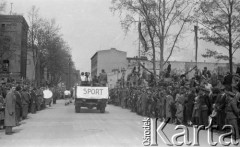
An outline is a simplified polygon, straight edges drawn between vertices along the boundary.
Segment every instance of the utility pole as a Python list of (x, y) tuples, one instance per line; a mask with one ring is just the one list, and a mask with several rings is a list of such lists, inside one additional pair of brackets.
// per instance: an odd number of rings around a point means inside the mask
[(69, 58), (68, 65), (68, 82), (67, 89), (70, 90), (71, 84), (71, 58)]
[(11, 3), (11, 6), (10, 15), (12, 15), (12, 7), (13, 3)]

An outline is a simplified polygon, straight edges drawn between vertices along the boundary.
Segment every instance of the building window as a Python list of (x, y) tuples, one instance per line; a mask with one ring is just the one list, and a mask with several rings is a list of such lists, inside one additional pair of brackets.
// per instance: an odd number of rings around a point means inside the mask
[(5, 24), (1, 24), (1, 27), (4, 31), (5, 27)]
[(2, 71), (5, 72), (9, 72), (9, 60), (3, 60)]

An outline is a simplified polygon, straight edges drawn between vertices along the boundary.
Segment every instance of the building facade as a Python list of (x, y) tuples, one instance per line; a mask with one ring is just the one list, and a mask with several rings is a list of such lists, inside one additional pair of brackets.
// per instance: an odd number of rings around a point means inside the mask
[(1, 77), (8, 76), (9, 76), (14, 79), (20, 79), (24, 78), (24, 80), (27, 76), (27, 55), (28, 57), (27, 48), (27, 37), (29, 27), (26, 21), (23, 16), (17, 15), (0, 15), (0, 46), (0, 54), (1, 70), (0, 68)]
[(92, 56), (91, 61), (91, 73), (92, 77), (96, 75), (97, 76), (99, 76), (99, 73), (101, 73), (101, 70), (104, 69), (106, 73), (109, 73), (113, 71), (114, 70), (120, 70), (123, 68), (127, 69), (127, 63), (126, 59), (127, 53), (116, 49), (114, 48), (112, 48), (108, 50), (102, 50), (97, 52)]
[[(137, 58), (139, 57), (129, 57), (127, 58), (126, 58), (128, 66), (127, 67), (125, 71), (119, 70), (120, 71), (115, 71), (108, 73), (108, 86), (109, 88), (113, 88), (118, 86), (117, 81), (118, 81), (123, 78), (126, 81), (129, 74), (131, 74), (132, 71), (135, 66), (137, 72), (139, 68), (139, 63), (140, 63), (147, 69), (152, 72), (153, 72), (153, 66), (152, 62), (147, 59), (148, 58), (143, 57)], [(172, 72), (180, 74), (188, 73), (187, 76), (187, 78), (191, 78), (194, 76), (195, 72), (195, 70), (191, 70), (196, 66), (196, 63), (195, 62), (175, 61), (169, 61), (171, 65)], [(204, 62), (198, 62), (197, 65), (199, 70), (202, 71), (204, 68), (205, 67), (212, 72), (214, 72), (217, 74), (221, 75), (225, 75), (228, 70), (229, 72), (229, 64), (227, 63), (222, 63)], [(158, 75), (159, 73), (159, 67), (160, 62), (158, 61), (156, 61), (156, 71)], [(233, 68), (234, 73), (236, 70), (237, 66), (240, 66), (240, 65), (235, 64), (234, 63)], [(165, 71), (166, 70), (168, 65), (168, 63), (167, 62), (164, 66)], [(140, 75), (144, 69), (140, 66)], [(147, 72), (148, 74), (150, 73), (148, 72)]]

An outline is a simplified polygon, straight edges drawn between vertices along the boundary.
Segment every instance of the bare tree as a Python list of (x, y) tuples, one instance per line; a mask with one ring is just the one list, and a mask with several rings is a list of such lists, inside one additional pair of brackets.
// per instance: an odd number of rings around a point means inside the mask
[[(183, 32), (184, 28), (191, 17), (192, 10), (194, 6), (194, 1), (188, 0), (112, 0), (112, 5), (111, 10), (114, 12), (119, 11), (122, 18), (121, 23), (123, 28), (127, 33), (131, 28), (131, 27), (137, 23), (141, 23), (141, 25), (138, 25), (139, 34), (142, 44), (144, 48), (145, 52), (151, 52), (154, 74), (156, 77), (156, 53), (159, 53), (160, 61), (160, 72), (163, 71), (163, 66), (169, 59), (172, 55), (178, 41), (180, 37)], [(164, 57), (168, 48), (170, 52), (165, 61)]]
[(42, 20), (39, 15), (39, 9), (34, 6), (33, 5), (28, 13), (29, 29), (30, 30), (28, 36), (28, 42), (30, 51), (32, 52), (34, 65), (35, 76), (36, 84), (39, 85), (41, 80), (40, 77), (40, 58), (39, 54), (40, 52), (38, 46), (38, 40), (37, 36), (38, 36), (42, 21)]
[(4, 1), (0, 1), (0, 14), (5, 11), (6, 6), (6, 2)]
[(207, 53), (202, 56), (205, 57), (214, 57), (217, 59), (229, 60), (230, 69), (230, 73), (234, 72), (233, 71), (232, 61), (234, 53), (239, 49), (240, 45), (240, 1), (238, 0), (200, 0), (199, 6), (197, 10), (196, 11), (196, 20), (200, 25), (200, 31), (203, 36), (202, 39), (203, 39), (208, 42), (211, 42), (218, 46), (222, 47), (228, 51), (228, 54), (226, 55), (219, 53), (219, 51), (215, 51), (211, 49), (207, 49)]
[[(30, 29), (29, 34), (29, 47), (33, 54), (34, 63), (35, 67), (35, 78), (38, 86), (43, 78), (44, 73), (44, 69), (47, 69), (47, 75), (51, 76), (50, 82), (55, 85), (59, 83), (59, 81), (65, 77), (68, 72), (68, 66), (71, 61), (71, 65), (75, 65), (74, 64), (71, 57), (70, 48), (64, 40), (60, 34), (60, 29), (56, 23), (57, 22), (53, 19), (49, 20), (39, 17), (38, 10), (37, 8), (33, 6), (30, 11), (29, 14)], [(72, 66), (73, 70), (75, 70), (73, 66)]]

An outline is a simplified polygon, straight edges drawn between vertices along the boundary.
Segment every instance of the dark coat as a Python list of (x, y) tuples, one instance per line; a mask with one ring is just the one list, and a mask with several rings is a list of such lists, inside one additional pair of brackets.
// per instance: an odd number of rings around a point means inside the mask
[(20, 93), (21, 92), (15, 91), (14, 93), (16, 97), (16, 109), (21, 109), (22, 107), (22, 97)]
[(231, 85), (232, 83), (232, 75), (229, 74), (225, 76), (224, 79), (223, 84), (226, 85)]
[(191, 92), (188, 96), (188, 98), (186, 102), (186, 114), (187, 120), (191, 120), (192, 116), (192, 115), (194, 104), (195, 95), (192, 93)]
[(6, 97), (6, 101), (5, 114), (5, 126), (9, 126), (13, 127), (16, 126), (15, 109), (16, 102), (16, 98), (13, 92), (9, 92)]
[(199, 97), (200, 101), (200, 108), (202, 111), (207, 110), (208, 110), (209, 115), (211, 111), (211, 106), (210, 99), (208, 95), (204, 94), (205, 95), (202, 95)]
[(33, 91), (32, 90), (30, 94), (31, 98), (31, 104), (36, 104), (37, 102), (37, 96), (35, 92)]
[(226, 115), (226, 119), (237, 119), (239, 116), (240, 109), (238, 109), (237, 105), (237, 101), (236, 99), (229, 96), (227, 96), (227, 105), (225, 109)]
[(236, 74), (240, 75), (240, 67), (237, 67)]
[(22, 94), (22, 105), (28, 105), (30, 103), (30, 99), (29, 94), (25, 91), (23, 91)]

